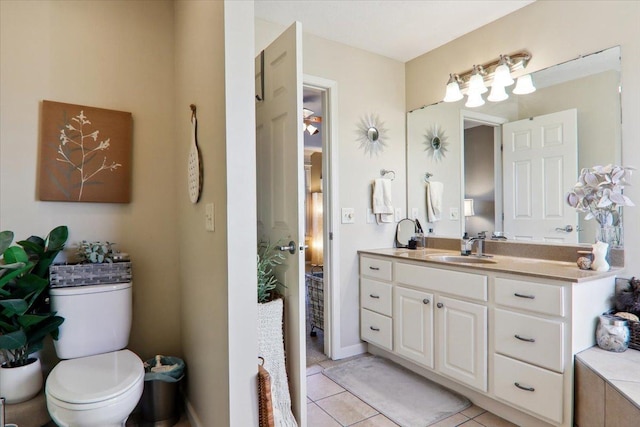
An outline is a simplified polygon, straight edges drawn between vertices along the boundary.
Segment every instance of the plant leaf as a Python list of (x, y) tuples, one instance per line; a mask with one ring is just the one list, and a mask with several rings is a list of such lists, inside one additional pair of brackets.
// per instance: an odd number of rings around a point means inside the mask
[(3, 316), (10, 317), (16, 315), (22, 315), (28, 310), (28, 305), (26, 301), (22, 299), (7, 299), (5, 300), (0, 300), (0, 305), (3, 309), (2, 314)]
[(3, 254), (5, 263), (10, 264), (21, 262), (26, 263), (29, 261), (29, 257), (23, 247), (17, 246), (13, 246), (6, 249)]
[(23, 348), (27, 343), (27, 338), (25, 332), (22, 330), (17, 330), (19, 331), (11, 332), (6, 334), (0, 335), (0, 348), (9, 350)]
[(69, 234), (68, 227), (66, 226), (58, 226), (51, 231), (48, 236), (47, 239), (46, 249), (50, 251), (57, 251), (62, 250), (68, 238)]

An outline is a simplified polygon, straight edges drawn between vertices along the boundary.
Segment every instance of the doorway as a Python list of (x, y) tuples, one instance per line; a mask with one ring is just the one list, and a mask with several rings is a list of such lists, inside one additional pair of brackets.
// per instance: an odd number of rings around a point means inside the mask
[(334, 296), (337, 271), (337, 259), (334, 248), (337, 243), (337, 237), (333, 230), (333, 201), (337, 196), (335, 190), (337, 177), (332, 173), (337, 168), (331, 147), (335, 136), (334, 120), (337, 95), (337, 82), (312, 76), (305, 75), (303, 85), (303, 117), (305, 180), (305, 244), (309, 247), (305, 256), (305, 309), (307, 354), (306, 359), (307, 367), (331, 358), (335, 353), (333, 346), (336, 338), (335, 317), (339, 301)]

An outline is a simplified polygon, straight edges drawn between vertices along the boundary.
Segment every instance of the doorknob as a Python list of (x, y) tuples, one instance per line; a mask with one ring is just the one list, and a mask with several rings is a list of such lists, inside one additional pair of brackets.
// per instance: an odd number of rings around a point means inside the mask
[(278, 246), (278, 249), (281, 251), (288, 251), (290, 254), (294, 254), (296, 250), (296, 245), (294, 241), (290, 241), (288, 245), (289, 246)]
[(557, 231), (569, 233), (573, 231), (573, 227), (571, 225), (567, 225), (564, 227), (556, 227), (555, 230)]

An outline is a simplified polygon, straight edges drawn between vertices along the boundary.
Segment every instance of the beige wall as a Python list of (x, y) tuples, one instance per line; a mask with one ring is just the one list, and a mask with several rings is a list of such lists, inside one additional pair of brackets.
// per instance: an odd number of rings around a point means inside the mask
[[(180, 307), (181, 294), (177, 264), (178, 244), (175, 202), (173, 115), (173, 9), (171, 1), (108, 2), (3, 1), (0, 5), (0, 228), (13, 230), (20, 239), (33, 234), (43, 235), (56, 225), (65, 224), (70, 228), (69, 247), (81, 240), (108, 240), (117, 243), (117, 248), (131, 254), (133, 262), (134, 320), (129, 347), (145, 360), (157, 353), (181, 356)], [(132, 202), (128, 204), (42, 202), (37, 200), (35, 192), (40, 103), (44, 99), (132, 112), (133, 118), (133, 155)]]
[[(640, 92), (640, 76), (637, 71), (640, 66), (640, 1), (538, 1), (505, 17), (455, 40), (406, 64), (406, 110), (439, 101), (444, 96), (444, 89), (449, 73), (466, 70), (473, 64), (486, 62), (502, 53), (508, 53), (522, 49), (530, 50), (533, 57), (527, 70), (534, 71), (589, 53), (620, 44), (622, 53), (622, 106), (623, 164), (640, 167), (640, 152), (637, 148), (637, 141), (640, 136), (640, 104), (637, 97)], [(625, 208), (625, 262), (629, 276), (640, 272), (637, 261), (640, 257), (640, 248), (632, 242), (640, 240), (640, 215), (636, 208)], [(626, 189), (626, 194), (636, 203), (640, 202), (640, 186), (635, 185)]]
[[(338, 193), (338, 203), (332, 213), (336, 221), (334, 231), (339, 243), (338, 252), (340, 299), (339, 323), (340, 327), (339, 357), (363, 351), (359, 339), (358, 263), (357, 250), (364, 248), (387, 247), (393, 244), (396, 223), (380, 225), (366, 223), (366, 213), (371, 204), (371, 182), (380, 175), (380, 168), (396, 170), (396, 177), (392, 186), (394, 205), (402, 208), (403, 216), (406, 215), (405, 165), (404, 63), (304, 33), (303, 26), (303, 73), (337, 82), (338, 92), (338, 140), (332, 142), (338, 158), (337, 173), (339, 187), (333, 190)], [(357, 126), (363, 116), (371, 113), (377, 114), (388, 131), (387, 146), (380, 155), (371, 157), (359, 148), (356, 132)], [(256, 53), (267, 45), (285, 28), (260, 20), (256, 20)], [(340, 224), (340, 210), (343, 206), (355, 209), (356, 224)], [(323, 161), (330, 161), (325, 155)]]

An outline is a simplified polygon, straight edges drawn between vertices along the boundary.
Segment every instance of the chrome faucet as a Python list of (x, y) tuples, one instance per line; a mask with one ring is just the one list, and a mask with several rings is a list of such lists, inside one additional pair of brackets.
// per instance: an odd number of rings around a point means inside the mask
[(484, 248), (484, 237), (480, 236), (478, 237), (474, 237), (466, 239), (463, 238), (462, 243), (462, 248), (461, 255), (472, 255), (472, 252), (474, 243), (476, 243), (476, 253), (473, 255), (479, 257), (485, 257), (484, 251), (483, 246)]

